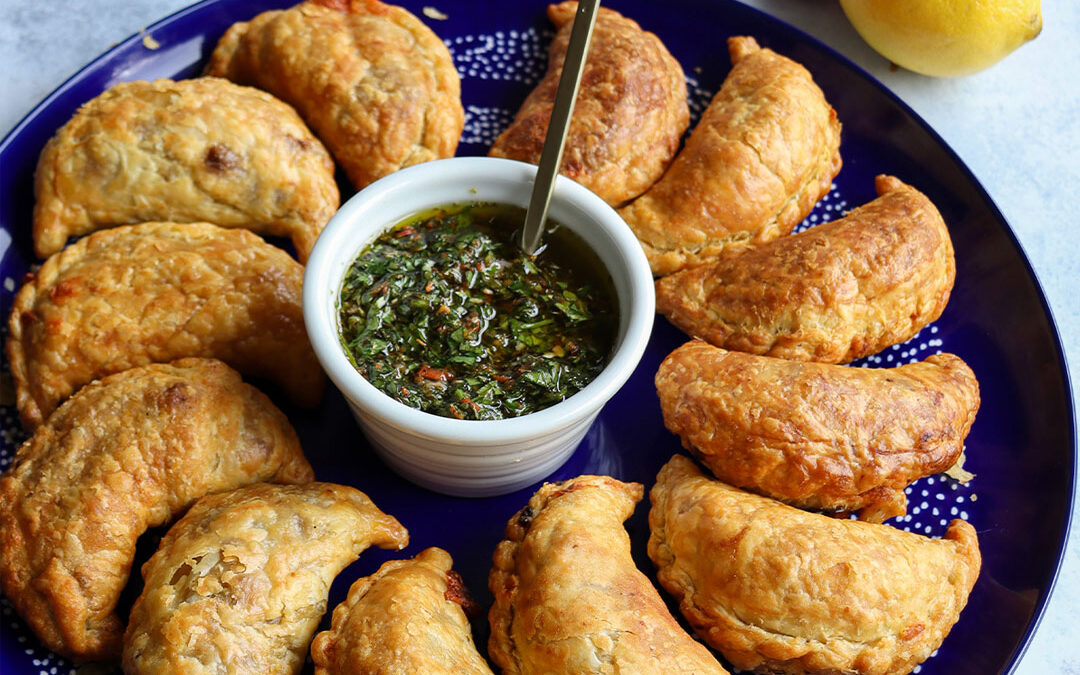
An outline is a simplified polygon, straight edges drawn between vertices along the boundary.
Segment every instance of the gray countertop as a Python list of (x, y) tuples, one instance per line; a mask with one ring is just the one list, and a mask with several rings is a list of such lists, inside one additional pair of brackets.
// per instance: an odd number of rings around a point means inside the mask
[[(1080, 200), (1080, 6), (1072, 0), (1048, 0), (1044, 4), (1044, 30), (1039, 37), (987, 71), (959, 79), (934, 79), (890, 68), (889, 63), (865, 45), (846, 20), (835, 0), (748, 0), (750, 4), (804, 30), (839, 51), (871, 73), (922, 116), (960, 156), (989, 193), (1017, 235), (1041, 283), (1057, 323), (1069, 362), (1074, 366), (1073, 395), (1077, 399), (1080, 356), (1080, 295), (1075, 287), (1080, 280), (1080, 246), (1068, 228), (1075, 226)], [(90, 0), (79, 3), (20, 2), (0, 0), (0, 133), (6, 133), (43, 97), (98, 54), (136, 31), (189, 4), (186, 0)], [(1018, 668), (1015, 675), (1080, 674), (1080, 509), (1074, 502), (1072, 532), (1063, 568), (1042, 622)]]

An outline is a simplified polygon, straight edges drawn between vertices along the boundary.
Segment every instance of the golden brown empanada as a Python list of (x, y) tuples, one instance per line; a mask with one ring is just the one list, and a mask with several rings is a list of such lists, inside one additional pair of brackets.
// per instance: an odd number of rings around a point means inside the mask
[(747, 493), (704, 476), (688, 457), (676, 456), (661, 470), (651, 494), (649, 556), (657, 566), (660, 583), (679, 600), (681, 611), (706, 642), (721, 652), (735, 667), (766, 673), (859, 673), (863, 675), (899, 675), (908, 672), (940, 645), (960, 614), (979, 573), (981, 559), (975, 529), (965, 521), (953, 520), (943, 539), (933, 539), (887, 526), (808, 513), (764, 497)]
[[(610, 204), (618, 205), (641, 194), (661, 176), (673, 157), (690, 120), (682, 68), (655, 34), (642, 30), (637, 23), (612, 10), (601, 8), (598, 13), (581, 84), (565, 145), (561, 173), (586, 186)], [(538, 164), (540, 159), (578, 3), (572, 0), (548, 6), (548, 15), (558, 30), (551, 45), (548, 72), (523, 103), (512, 124), (499, 135), (488, 154)]]
[(405, 9), (373, 0), (311, 0), (288, 9), (264, 12), (248, 22), (235, 23), (219, 41), (205, 72), (262, 88), (293, 105), (323, 141), (358, 189), (402, 167), (454, 155), (463, 128), (464, 113), (460, 98), (460, 81), (446, 45), (424, 24)]
[(410, 673), (430, 675), (491, 675), (491, 670), (473, 643), (470, 625), (462, 604), (468, 602), (460, 576), (451, 570), (452, 560), (447, 552), (438, 548), (428, 548), (412, 559), (385, 562), (373, 576), (358, 579), (350, 588), (347, 599), (334, 609), (331, 629), (317, 634), (312, 642), (311, 653), (315, 666), (315, 675), (387, 675)]
[(639, 675), (685, 673), (728, 673), (709, 652), (679, 626), (646, 576), (638, 570), (631, 556), (629, 537), (622, 525), (643, 495), (643, 487), (637, 483), (624, 483), (606, 476), (582, 476), (562, 482), (545, 484), (507, 524), (504, 540), (497, 546), (488, 582), (495, 601), (489, 612), (492, 633), (489, 642), (489, 654), (505, 675), (521, 673), (634, 673)]
[(87, 385), (55, 411), (20, 448), (10, 469), (0, 477), (0, 583), (7, 597), (47, 647), (77, 661), (120, 658), (123, 621), (114, 611), (134, 559), (136, 539), (148, 528), (166, 523), (203, 495), (259, 481), (308, 482), (314, 475), (285, 416), (260, 392), (242, 382), (239, 375), (218, 360), (184, 359), (168, 364), (154, 364), (121, 372)]
[(955, 279), (954, 253), (947, 228), (936, 208), (921, 192), (890, 176), (878, 176), (875, 182), (879, 197), (839, 219), (752, 249), (720, 257), (716, 261), (673, 274), (656, 282), (657, 307), (671, 322), (689, 334), (728, 349), (791, 359), (843, 364), (907, 340), (943, 313)]
[(310, 483), (300, 486), (271, 485), (263, 483), (203, 497), (167, 532), (157, 551), (143, 567), (144, 588), (133, 607), (124, 639), (123, 668), (128, 675), (193, 675), (219, 673), (273, 675), (298, 673), (303, 665), (309, 642), (325, 610), (329, 588), (336, 575), (371, 545), (400, 549), (408, 543), (408, 534), (398, 521), (378, 509), (365, 494), (351, 487), (326, 483)]
[(324, 377), (307, 338), (302, 316), (301, 291), (304, 268), (292, 258), (245, 229), (224, 229), (206, 223), (149, 223), (100, 231), (80, 240), (50, 258), (28, 278), (16, 296), (9, 322), (7, 348), (22, 423), (31, 431), (63, 400), (91, 380), (132, 367), (188, 356), (218, 357), (243, 373), (275, 380), (301, 405), (314, 405), (320, 400)]
[(766, 242), (789, 233), (830, 189), (831, 181), (840, 169), (840, 125), (833, 110), (805, 67), (757, 44), (752, 37), (733, 37), (727, 41), (733, 68), (662, 180), (620, 212), (642, 243), (655, 275), (665, 275), (689, 265), (699, 264), (724, 251)]
[(970, 368), (959, 357), (949, 354), (932, 355), (922, 362), (891, 368), (864, 368), (792, 361), (728, 351), (694, 340), (678, 348), (662, 362), (655, 380), (665, 424), (722, 481), (802, 507), (839, 511), (862, 510), (860, 518), (876, 522), (906, 513), (905, 487), (915, 479), (947, 470), (957, 462), (980, 403), (978, 382)]
[(291, 237), (301, 262), (305, 261), (324, 225), (335, 212), (340, 200), (331, 157), (290, 106), (261, 91), (215, 77), (176, 81), (165, 79), (119, 83), (85, 104), (47, 143), (40, 157), (35, 176), (34, 244), (40, 258), (60, 251), (69, 237), (117, 225), (156, 221), (188, 222), (207, 221), (226, 227), (244, 227), (266, 235)]

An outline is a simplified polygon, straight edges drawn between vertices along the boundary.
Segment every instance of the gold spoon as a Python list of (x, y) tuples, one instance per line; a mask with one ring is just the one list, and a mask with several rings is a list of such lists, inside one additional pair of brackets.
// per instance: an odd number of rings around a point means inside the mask
[(560, 168), (563, 150), (578, 91), (595, 22), (599, 0), (580, 0), (575, 17), (547, 131), (522, 232), (521, 247), (527, 255), (532, 255), (539, 249), (556, 176)]

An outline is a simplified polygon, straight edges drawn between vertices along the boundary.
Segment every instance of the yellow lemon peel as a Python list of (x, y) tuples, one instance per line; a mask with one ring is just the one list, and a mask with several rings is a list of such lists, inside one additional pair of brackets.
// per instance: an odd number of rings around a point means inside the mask
[(909, 70), (927, 75), (946, 77), (967, 75), (984, 69), (996, 63), (1020, 46), (1038, 35), (1042, 27), (1040, 0), (839, 0), (843, 10), (857, 31), (870, 46), (894, 63)]

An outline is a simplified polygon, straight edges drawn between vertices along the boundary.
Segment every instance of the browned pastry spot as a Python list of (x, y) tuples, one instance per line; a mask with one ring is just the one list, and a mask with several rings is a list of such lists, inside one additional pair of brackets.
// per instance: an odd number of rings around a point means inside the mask
[(630, 516), (643, 493), (643, 486), (603, 476), (580, 476), (571, 480), (543, 485), (523, 509), (508, 520), (504, 539), (496, 548), (488, 585), (495, 599), (489, 614), (490, 625), (489, 654), (505, 675), (554, 673), (727, 674), (714, 657), (679, 626), (646, 576), (638, 570), (630, 554), (630, 541), (622, 523)]
[(184, 359), (168, 364), (154, 364), (121, 372), (89, 384), (55, 411), (20, 448), (10, 469), (0, 478), (0, 583), (6, 596), (47, 647), (77, 661), (119, 659), (124, 622), (114, 611), (134, 559), (136, 539), (147, 529), (171, 520), (202, 495), (260, 481), (305, 482), (314, 478), (296, 436), (284, 415), (264, 396), (223, 363), (207, 359)]
[[(673, 157), (690, 119), (682, 68), (655, 34), (642, 30), (637, 23), (609, 9), (599, 9), (581, 84), (565, 145), (561, 173), (586, 186), (610, 204), (618, 205), (641, 194), (661, 176)], [(572, 0), (548, 6), (548, 16), (558, 29), (550, 49), (548, 72), (526, 99), (511, 125), (499, 135), (488, 154), (538, 164), (540, 158), (578, 4)]]
[(651, 494), (649, 556), (657, 566), (660, 583), (679, 600), (682, 613), (707, 643), (721, 652), (735, 667), (762, 673), (794, 675), (852, 673), (864, 675), (904, 675), (942, 644), (963, 608), (980, 570), (981, 560), (975, 529), (965, 521), (953, 520), (942, 539), (933, 539), (887, 526), (808, 513), (761, 496), (750, 494), (704, 476), (688, 457), (676, 456), (661, 470)]
[(875, 183), (879, 197), (836, 220), (748, 250), (723, 256), (712, 262), (667, 276), (656, 282), (657, 309), (683, 331), (726, 349), (799, 360), (845, 363), (907, 340), (940, 316), (946, 305), (955, 279), (954, 253), (947, 228), (936, 208), (921, 192), (890, 176), (878, 176)]
[(752, 37), (734, 37), (727, 40), (733, 67), (679, 154), (659, 182), (620, 212), (642, 243), (655, 275), (665, 275), (690, 265), (699, 264), (728, 250), (767, 242), (790, 232), (828, 191), (840, 167), (840, 125), (833, 110), (807, 70), (799, 64), (757, 44)]
[(191, 222), (206, 221), (225, 227), (243, 227), (266, 235), (290, 237), (302, 262), (306, 260), (319, 234), (340, 203), (331, 157), (292, 108), (267, 93), (214, 77), (177, 81), (164, 79), (118, 83), (87, 103), (51, 138), (39, 158), (35, 179), (34, 242), (37, 255), (44, 257), (60, 251), (69, 237), (119, 225), (153, 221)]
[(207, 167), (216, 172), (222, 173), (236, 169), (240, 164), (240, 159), (238, 155), (225, 145), (215, 144), (208, 149), (205, 160), (204, 160)]
[(158, 549), (142, 569), (144, 588), (134, 605), (124, 639), (122, 669), (129, 675), (208, 675), (220, 673), (262, 675), (295, 675), (302, 668), (309, 643), (326, 608), (329, 588), (337, 574), (371, 545), (399, 550), (408, 543), (408, 534), (397, 520), (379, 510), (364, 493), (350, 487), (325, 483), (287, 486), (262, 483), (203, 497), (167, 532)]
[(46, 260), (36, 274), (29, 276), (15, 298), (10, 318), (7, 346), (21, 420), (31, 431), (63, 400), (94, 379), (132, 367), (189, 356), (220, 358), (243, 373), (273, 379), (300, 405), (316, 405), (321, 398), (324, 377), (307, 338), (302, 316), (301, 293), (304, 268), (289, 256), (245, 229), (225, 229), (205, 223), (148, 223), (100, 231), (82, 239)]
[(316, 635), (310, 648), (316, 675), (345, 675), (411, 673), (430, 675), (492, 675), (490, 669), (473, 644), (470, 625), (462, 604), (465, 598), (459, 577), (451, 570), (452, 560), (448, 553), (438, 548), (428, 548), (412, 559), (385, 562), (374, 575), (359, 579), (351, 586), (346, 600), (334, 609), (331, 628)]
[(205, 72), (259, 87), (292, 104), (319, 136), (358, 189), (402, 167), (454, 155), (464, 124), (459, 78), (446, 46), (424, 23), (403, 8), (373, 0), (311, 0), (288, 9), (263, 12), (250, 21), (234, 24), (218, 42)]
[(678, 348), (662, 362), (655, 380), (666, 427), (722, 481), (802, 507), (835, 511), (861, 511), (860, 518), (876, 522), (906, 513), (905, 486), (919, 478), (947, 470), (958, 460), (980, 403), (978, 382), (970, 368), (958, 357), (951, 354), (932, 355), (922, 362), (891, 368), (863, 368), (792, 361), (725, 350), (694, 340)]

